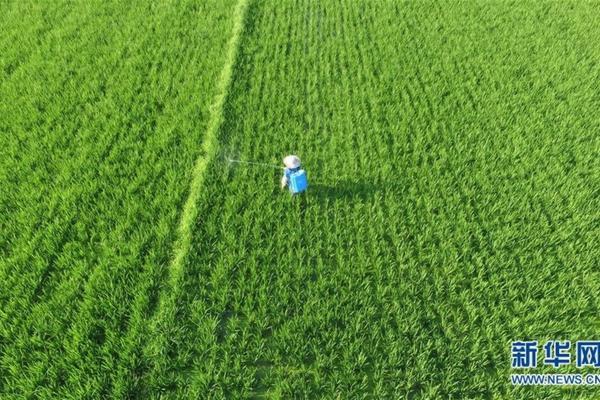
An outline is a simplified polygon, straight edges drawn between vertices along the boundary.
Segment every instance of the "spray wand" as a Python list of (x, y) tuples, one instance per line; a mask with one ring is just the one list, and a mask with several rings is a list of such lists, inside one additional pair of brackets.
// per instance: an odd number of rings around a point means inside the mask
[(226, 158), (229, 163), (235, 163), (240, 164), (253, 165), (269, 167), (280, 169), (285, 169), (285, 168), (278, 165), (267, 163), (258, 162), (250, 161), (238, 160), (227, 157), (228, 158)]

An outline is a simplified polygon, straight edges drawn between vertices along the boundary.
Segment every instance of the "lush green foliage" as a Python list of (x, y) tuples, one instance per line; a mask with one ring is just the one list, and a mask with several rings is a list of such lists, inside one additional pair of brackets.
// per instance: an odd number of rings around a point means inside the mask
[[(599, 193), (600, 70), (599, 13), (591, 2), (455, 2), (444, 6), (434, 2), (250, 0), (247, 11), (232, 4), (197, 8), (106, 5), (43, 8), (47, 12), (3, 25), (0, 94), (11, 101), (0, 103), (2, 210), (0, 249), (0, 392), (14, 394), (116, 396), (336, 398), (533, 398), (596, 397), (595, 389), (511, 388), (509, 343), (515, 339), (597, 339), (600, 292), (598, 281)], [(309, 174), (310, 191), (297, 199), (279, 191), (276, 170), (228, 165), (225, 156), (276, 163), (287, 153), (299, 153)], [(192, 198), (192, 217), (181, 218), (190, 181), (203, 184)], [(37, 41), (26, 51), (15, 49), (15, 42)], [(7, 15), (26, 14), (18, 2)], [(215, 93), (218, 101), (211, 114), (207, 105)], [(198, 145), (206, 129), (210, 145)], [(173, 248), (184, 251), (173, 262)], [(56, 18), (67, 22), (53, 29)]]
[(202, 2), (89, 1), (3, 2), (0, 14), (0, 130), (3, 139), (0, 148), (0, 259), (0, 393), (45, 397), (120, 396), (136, 390), (142, 346), (148, 318), (155, 311), (159, 289), (168, 266), (181, 208), (189, 187), (190, 176), (207, 124), (215, 81), (221, 72), (232, 27), (231, 17), (235, 1), (214, 1)]
[(318, 1), (263, 2), (252, 6), (220, 137), (224, 155), (276, 163), (289, 151), (302, 155), (312, 186), (306, 198), (291, 199), (277, 189), (277, 175), (267, 168), (228, 168), (221, 157), (214, 160), (199, 205), (201, 215), (187, 263), (180, 314), (167, 335), (174, 338), (164, 382), (197, 393), (213, 392), (230, 397), (260, 394), (317, 398), (324, 396), (355, 398), (372, 392), (376, 398), (401, 397), (450, 398), (564, 396), (564, 390), (510, 390), (510, 341), (516, 338), (594, 338), (598, 323), (597, 244), (598, 231), (597, 170), (598, 45), (586, 39), (598, 32), (590, 8), (577, 9), (561, 4), (456, 4), (452, 7), (388, 2), (345, 2), (337, 7)]

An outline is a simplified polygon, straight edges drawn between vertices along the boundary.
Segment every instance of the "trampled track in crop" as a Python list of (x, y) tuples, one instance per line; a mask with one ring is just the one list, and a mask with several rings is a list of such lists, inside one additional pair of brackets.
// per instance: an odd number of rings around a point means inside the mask
[[(598, 13), (592, 2), (433, 2), (247, 0), (123, 5), (117, 2), (2, 3), (0, 107), (0, 213), (0, 381), (0, 394), (10, 397), (103, 398), (247, 398), (566, 398), (595, 397), (595, 388), (517, 388), (510, 386), (510, 341), (521, 339), (595, 339), (598, 325), (598, 155), (600, 64)], [(288, 152), (301, 155), (311, 186), (306, 196), (294, 199), (279, 190), (275, 170), (227, 164), (225, 156), (276, 163)]]

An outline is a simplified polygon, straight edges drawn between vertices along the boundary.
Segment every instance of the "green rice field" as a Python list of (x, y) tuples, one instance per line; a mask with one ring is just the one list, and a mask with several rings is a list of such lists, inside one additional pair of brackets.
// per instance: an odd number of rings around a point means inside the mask
[[(576, 340), (600, 340), (600, 29), (600, 1), (541, 1), (243, 0), (122, 1), (0, 0), (0, 399), (192, 399), (225, 398), (302, 399), (594, 399), (600, 397), (600, 385), (520, 386), (511, 384), (511, 374), (600, 374), (600, 368), (574, 366)], [(286, 154), (299, 154), (310, 181), (307, 192), (293, 197), (279, 187), (281, 171), (269, 165), (233, 163), (229, 159), (279, 165)], [(539, 341), (538, 368), (512, 368), (511, 342)], [(571, 340), (572, 363), (558, 368), (543, 364), (543, 342)]]

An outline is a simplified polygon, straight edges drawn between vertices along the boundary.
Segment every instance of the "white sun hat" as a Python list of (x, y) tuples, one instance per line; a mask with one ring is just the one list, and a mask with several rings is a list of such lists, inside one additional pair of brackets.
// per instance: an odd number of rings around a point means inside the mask
[(288, 168), (294, 169), (300, 167), (301, 163), (300, 159), (298, 156), (294, 155), (287, 155), (283, 160), (284, 165)]

